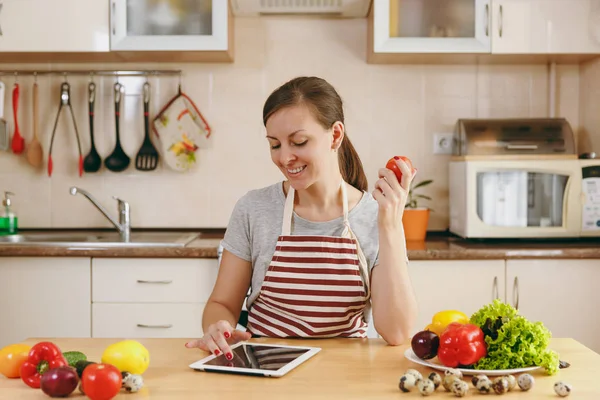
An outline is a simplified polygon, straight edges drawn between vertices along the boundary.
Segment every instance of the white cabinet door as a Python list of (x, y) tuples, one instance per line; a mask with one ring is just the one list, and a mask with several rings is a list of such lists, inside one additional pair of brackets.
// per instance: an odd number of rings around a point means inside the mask
[(89, 258), (61, 257), (0, 257), (0, 319), (1, 323), (0, 336), (0, 348), (32, 337), (91, 337), (91, 313), (90, 309), (91, 297), (91, 270)]
[(109, 4), (107, 0), (0, 0), (0, 52), (100, 52), (109, 50)]
[(461, 311), (470, 317), (473, 313), (496, 298), (505, 299), (505, 260), (424, 260), (422, 261), (410, 261), (409, 266), (409, 272), (418, 302), (419, 313), (413, 334), (424, 329), (431, 321), (434, 314), (440, 311), (453, 309)]
[(600, 11), (600, 3), (596, 0), (492, 0), (492, 53), (501, 54), (571, 54), (600, 53), (600, 30), (598, 18)]
[(110, 0), (111, 24), (111, 50), (146, 51), (219, 51), (228, 50), (229, 18), (229, 2), (222, 0), (197, 0), (192, 2), (137, 0)]
[(541, 321), (552, 333), (553, 337), (566, 337), (574, 339), (589, 347), (596, 352), (600, 352), (600, 339), (597, 332), (600, 328), (600, 316), (598, 309), (600, 302), (600, 293), (596, 285), (600, 280), (600, 260), (560, 260), (545, 260), (507, 260), (507, 297), (510, 303), (517, 308), (523, 316), (532, 321)]
[(373, 0), (373, 49), (375, 53), (490, 53), (490, 0)]

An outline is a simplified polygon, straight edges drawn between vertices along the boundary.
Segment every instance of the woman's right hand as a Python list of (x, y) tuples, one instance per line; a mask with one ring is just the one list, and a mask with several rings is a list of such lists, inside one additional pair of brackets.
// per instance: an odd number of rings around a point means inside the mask
[(221, 320), (209, 326), (204, 335), (201, 339), (193, 340), (184, 344), (188, 348), (199, 348), (203, 350), (208, 351), (217, 356), (221, 354), (225, 354), (225, 357), (230, 361), (233, 357), (230, 346), (241, 341), (250, 339), (252, 335), (250, 332), (241, 331), (233, 328), (229, 322), (225, 320)]

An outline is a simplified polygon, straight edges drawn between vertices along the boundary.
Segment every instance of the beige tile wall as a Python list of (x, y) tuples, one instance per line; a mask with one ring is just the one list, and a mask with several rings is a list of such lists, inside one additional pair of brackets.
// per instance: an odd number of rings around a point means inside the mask
[[(408, 155), (418, 167), (420, 179), (431, 178), (436, 182), (424, 192), (435, 198), (429, 205), (435, 209), (430, 224), (430, 230), (446, 230), (448, 223), (448, 179), (446, 166), (449, 156), (432, 154), (434, 132), (450, 132), (456, 119), (462, 117), (512, 117), (547, 116), (547, 70), (545, 65), (506, 66), (392, 65), (367, 65), (366, 60), (367, 20), (334, 20), (271, 17), (260, 19), (236, 19), (236, 60), (234, 64), (94, 66), (124, 68), (182, 68), (184, 72), (183, 88), (194, 100), (214, 130), (211, 147), (200, 151), (197, 170), (183, 174), (162, 168), (154, 172), (139, 172), (133, 169), (120, 173), (105, 171), (78, 177), (76, 144), (73, 131), (62, 115), (53, 150), (55, 171), (50, 179), (44, 170), (36, 170), (27, 164), (24, 157), (6, 153), (0, 154), (0, 189), (16, 192), (14, 203), (22, 227), (110, 227), (109, 223), (81, 196), (74, 197), (69, 194), (69, 186), (76, 185), (89, 190), (111, 211), (117, 210), (114, 195), (131, 202), (133, 227), (225, 227), (236, 200), (249, 190), (276, 182), (282, 177), (270, 160), (261, 120), (262, 104), (272, 89), (296, 75), (319, 75), (334, 84), (345, 101), (347, 131), (362, 158), (372, 188), (378, 169), (394, 154)], [(127, 90), (122, 135), (125, 150), (134, 159), (143, 137), (140, 91), (142, 78), (121, 79)], [(557, 115), (567, 117), (577, 130), (579, 126), (579, 65), (558, 67), (559, 95)], [(96, 140), (101, 156), (106, 157), (114, 147), (114, 119), (112, 115), (112, 79), (98, 79), (101, 103), (97, 105)], [(57, 107), (60, 78), (39, 78), (41, 106), (40, 112), (42, 141), (46, 151)], [(87, 77), (72, 79), (73, 102), (85, 155), (89, 148), (89, 133), (86, 115)], [(19, 121), (22, 134), (29, 140), (32, 136), (31, 107), (31, 79), (23, 77), (18, 81), (23, 85)], [(150, 79), (153, 88), (151, 106), (154, 113), (177, 91), (177, 78)], [(35, 68), (86, 68), (79, 65), (40, 65)], [(11, 105), (7, 99), (5, 117), (12, 123)], [(589, 67), (585, 73), (598, 75), (600, 67)], [(12, 88), (13, 78), (4, 80)]]

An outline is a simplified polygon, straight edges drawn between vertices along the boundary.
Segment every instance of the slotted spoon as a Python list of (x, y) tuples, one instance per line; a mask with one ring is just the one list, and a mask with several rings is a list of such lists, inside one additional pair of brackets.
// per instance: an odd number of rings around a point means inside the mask
[(144, 106), (144, 123), (145, 135), (143, 143), (137, 154), (135, 162), (135, 168), (141, 171), (151, 171), (157, 168), (159, 155), (149, 136), (149, 109), (150, 87), (149, 83), (147, 82), (143, 86)]

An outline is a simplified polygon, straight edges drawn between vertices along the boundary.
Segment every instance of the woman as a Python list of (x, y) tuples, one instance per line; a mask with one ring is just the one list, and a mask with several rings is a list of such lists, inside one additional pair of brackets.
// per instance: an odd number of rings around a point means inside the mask
[[(360, 159), (345, 133), (342, 101), (333, 87), (321, 78), (299, 77), (284, 84), (271, 94), (264, 105), (263, 114), (272, 160), (287, 179), (265, 188), (250, 191), (236, 203), (223, 242), (224, 249), (217, 281), (203, 313), (204, 337), (185, 344), (190, 348), (196, 347), (232, 358), (230, 345), (253, 336), (288, 337), (366, 337), (367, 321), (372, 307), (374, 327), (387, 343), (398, 346), (409, 337), (416, 315), (416, 302), (407, 269), (407, 257), (402, 217), (409, 185), (416, 172), (401, 160), (396, 160), (403, 174), (400, 183), (391, 170), (381, 168), (372, 195), (367, 192), (367, 182)], [(235, 329), (249, 286), (247, 332)]]

